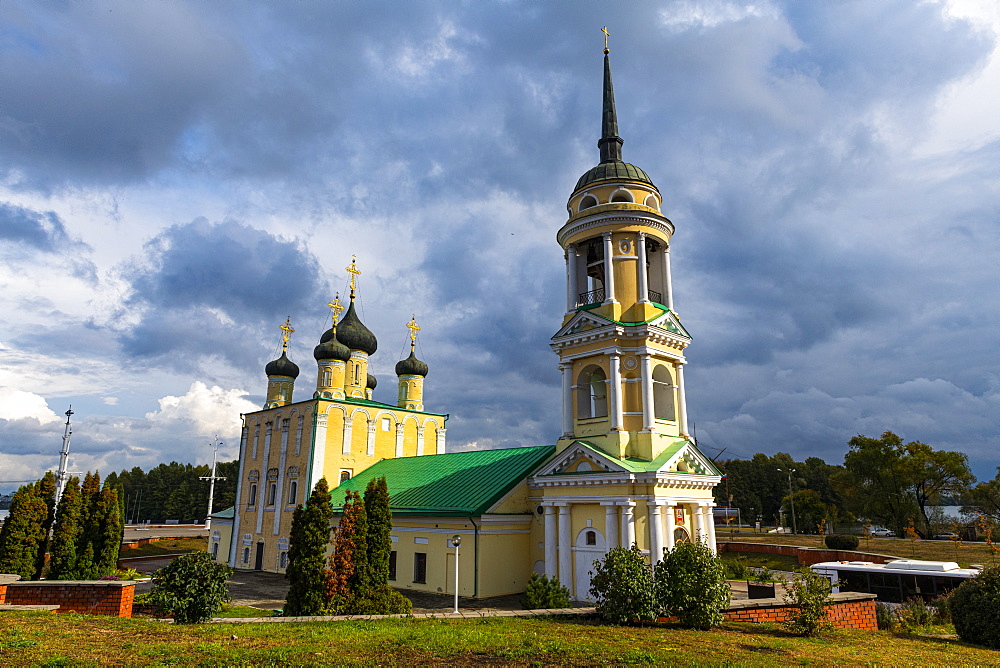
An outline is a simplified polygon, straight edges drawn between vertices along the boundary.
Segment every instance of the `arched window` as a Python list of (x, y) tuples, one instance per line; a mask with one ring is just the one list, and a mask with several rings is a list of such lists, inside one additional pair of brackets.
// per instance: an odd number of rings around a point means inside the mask
[(656, 419), (672, 421), (676, 419), (675, 413), (674, 392), (673, 380), (669, 370), (664, 365), (657, 365), (654, 369), (652, 376), (653, 384), (654, 415)]
[(288, 565), (288, 553), (284, 551), (279, 554), (279, 569), (286, 569)]
[(351, 471), (349, 470), (342, 470), (340, 474), (340, 482), (342, 483), (350, 479), (351, 477)]
[(250, 547), (244, 547), (242, 554), (242, 564), (248, 564), (250, 559)]
[(332, 370), (328, 367), (324, 367), (323, 370), (321, 385), (325, 387), (329, 387), (332, 383)]
[(592, 195), (588, 194), (581, 199), (579, 210), (583, 211), (582, 210), (596, 206), (598, 204), (598, 200)]
[(585, 539), (586, 545), (591, 546), (597, 546), (597, 536), (595, 531), (587, 531), (585, 535)]
[(266, 505), (271, 506), (275, 504), (277, 493), (277, 483), (271, 483), (269, 487), (267, 501)]
[(296, 503), (297, 491), (297, 481), (291, 481), (289, 485), (288, 497), (287, 501), (287, 505), (293, 505)]
[(254, 483), (250, 485), (247, 504), (249, 506), (255, 506), (257, 501), (257, 484)]
[(617, 190), (613, 195), (610, 202), (617, 203), (630, 203), (634, 202), (634, 199), (629, 191), (625, 190)]
[(604, 417), (608, 416), (607, 397), (607, 385), (605, 372), (601, 368), (591, 364), (583, 370), (578, 379), (577, 391), (578, 411), (578, 419)]
[(645, 206), (659, 210), (659, 204), (655, 195), (649, 193), (644, 201)]

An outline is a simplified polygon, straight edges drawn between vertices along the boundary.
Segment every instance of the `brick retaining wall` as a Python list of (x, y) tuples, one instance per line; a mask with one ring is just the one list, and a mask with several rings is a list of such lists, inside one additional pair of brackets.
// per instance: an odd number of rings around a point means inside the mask
[[(828, 608), (827, 619), (836, 628), (868, 630), (878, 630), (875, 608), (876, 595), (849, 592), (831, 595), (835, 603)], [(766, 622), (787, 622), (799, 609), (778, 599), (748, 601), (732, 601), (729, 610), (722, 612), (726, 619), (734, 621), (759, 623)]]
[(884, 563), (901, 558), (896, 556), (849, 551), (775, 544), (732, 542), (719, 542), (717, 546), (719, 552), (744, 552), (774, 554), (796, 557), (800, 565), (811, 565), (817, 563), (832, 561), (866, 561), (874, 563)]
[(0, 605), (59, 605), (57, 612), (73, 612), (96, 615), (131, 617), (135, 585), (134, 581), (42, 581), (11, 582), (4, 584), (0, 583)]

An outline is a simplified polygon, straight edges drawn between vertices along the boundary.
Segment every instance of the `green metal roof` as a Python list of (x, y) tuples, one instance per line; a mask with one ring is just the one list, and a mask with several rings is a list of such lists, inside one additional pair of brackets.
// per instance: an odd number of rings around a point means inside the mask
[(444, 416), (448, 414), (437, 413), (433, 413), (425, 411), (419, 411), (412, 409), (402, 408), (398, 406), (387, 404), (381, 402), (355, 397), (348, 397), (341, 399), (330, 399), (321, 397), (317, 400), (338, 403), (344, 403), (383, 408), (393, 410), (399, 410), (411, 413), (415, 413), (439, 416)]
[(385, 475), (390, 496), (390, 506), (394, 516), (478, 516), (485, 512), (531, 473), (555, 451), (555, 445), (462, 452), (382, 460), (341, 484), (332, 492), (335, 506), (340, 511), (346, 490), (353, 490), (362, 493), (371, 479)]
[(647, 174), (640, 167), (619, 160), (600, 163), (583, 174), (579, 179), (575, 187), (574, 192), (591, 184), (602, 181), (632, 181), (645, 183), (655, 188), (655, 186)]
[(212, 518), (223, 519), (233, 519), (235, 514), (235, 506), (222, 510), (221, 510), (211, 515)]
[[(684, 438), (665, 436), (661, 437), (674, 440), (654, 460), (650, 461), (634, 457), (628, 457), (621, 459), (611, 456), (592, 443), (584, 440), (574, 441), (585, 448), (593, 451), (601, 456), (612, 459), (619, 464), (626, 470), (634, 473), (651, 472), (659, 471), (675, 454), (688, 445), (693, 449), (700, 453), (696, 445)], [(709, 458), (705, 457), (707, 465), (704, 475), (723, 475)], [(588, 475), (596, 473), (603, 473), (605, 471), (593, 470), (579, 473), (561, 473), (556, 475)]]
[[(665, 314), (672, 311), (665, 306), (655, 302), (650, 302), (656, 307), (662, 309), (662, 312), (645, 321), (634, 322), (620, 321), (616, 321), (596, 312), (591, 314), (612, 323), (628, 327), (648, 324)], [(680, 321), (675, 312), (674, 315), (677, 320), (679, 327), (669, 326), (663, 327), (674, 333), (680, 334), (689, 338), (693, 338)], [(588, 304), (577, 308), (577, 311), (593, 311), (604, 304), (598, 301), (598, 303)]]

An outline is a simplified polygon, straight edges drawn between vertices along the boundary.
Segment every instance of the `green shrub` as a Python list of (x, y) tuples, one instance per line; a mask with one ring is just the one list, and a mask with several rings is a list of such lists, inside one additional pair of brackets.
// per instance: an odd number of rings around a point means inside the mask
[(882, 602), (876, 601), (875, 605), (875, 609), (877, 625), (880, 630), (893, 631), (896, 627), (898, 623), (894, 607), (890, 604)]
[(761, 568), (749, 578), (750, 581), (763, 584), (775, 582), (776, 578), (770, 569), (764, 567)]
[(833, 550), (856, 550), (859, 545), (859, 540), (857, 536), (849, 535), (837, 535), (827, 535), (824, 540), (826, 547)]
[(929, 627), (934, 621), (935, 615), (933, 609), (926, 604), (922, 597), (916, 597), (903, 602), (896, 611), (897, 618), (902, 629), (907, 633), (912, 633)]
[(798, 611), (785, 623), (790, 631), (805, 636), (814, 636), (830, 625), (827, 619), (827, 608), (832, 602), (832, 584), (829, 578), (810, 571), (797, 573), (786, 585), (785, 602), (796, 607)]
[(654, 571), (655, 590), (659, 604), (665, 614), (677, 617), (681, 624), (688, 628), (707, 630), (721, 623), (723, 619), (722, 610), (728, 606), (731, 593), (727, 583), (721, 560), (704, 543), (682, 542), (664, 555), (664, 559), (656, 564)]
[(197, 552), (177, 557), (166, 567), (153, 574), (153, 586), (148, 601), (154, 605), (159, 614), (173, 614), (176, 623), (198, 623), (207, 621), (224, 608), (229, 599), (227, 581), (233, 571), (228, 566), (215, 562), (212, 556), (204, 552)]
[(935, 622), (943, 624), (947, 624), (952, 622), (952, 618), (950, 606), (951, 596), (952, 592), (948, 592), (937, 597), (931, 600), (928, 605), (933, 609), (935, 617)]
[(616, 624), (626, 624), (638, 621), (653, 621), (658, 618), (660, 610), (657, 603), (652, 572), (639, 548), (634, 544), (629, 548), (616, 547), (610, 550), (603, 559), (595, 561), (591, 580), (590, 595), (595, 600), (597, 613), (609, 621)]
[(747, 563), (748, 558), (744, 555), (738, 555), (732, 559), (723, 559), (722, 561), (725, 572), (726, 578), (732, 580), (745, 580), (749, 578), (750, 572)]
[(569, 589), (561, 584), (557, 577), (549, 578), (543, 574), (533, 573), (530, 579), (525, 592), (521, 599), (522, 607), (527, 610), (568, 608), (572, 604)]
[(344, 607), (342, 614), (365, 615), (412, 614), (412, 602), (404, 595), (387, 585), (382, 585), (365, 590), (362, 594), (352, 595)]
[(1000, 649), (1000, 572), (1000, 567), (992, 567), (982, 571), (979, 575), (962, 583), (951, 595), (949, 606), (956, 632), (963, 640), (995, 649)]

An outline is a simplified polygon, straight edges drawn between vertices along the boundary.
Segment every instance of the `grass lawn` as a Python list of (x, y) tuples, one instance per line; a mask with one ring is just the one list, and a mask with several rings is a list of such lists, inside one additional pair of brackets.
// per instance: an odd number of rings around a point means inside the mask
[[(988, 566), (1000, 563), (1000, 555), (993, 553), (987, 544), (980, 542), (955, 542), (944, 540), (916, 540), (889, 538), (861, 538), (857, 551), (927, 560), (956, 561), (962, 568), (974, 563)], [(737, 542), (778, 544), (811, 547), (824, 547), (823, 537), (814, 535), (764, 534), (756, 534), (745, 532), (730, 534), (719, 531), (717, 535), (718, 542)]]
[(725, 552), (720, 555), (723, 561), (734, 561), (739, 560), (747, 566), (760, 567), (767, 568), (771, 570), (790, 571), (794, 572), (803, 570), (804, 566), (800, 566), (796, 557), (772, 554), (756, 553)]
[(480, 620), (391, 620), (354, 622), (179, 626), (150, 621), (44, 613), (4, 613), (0, 641), (0, 665), (121, 665), (382, 664), (621, 665), (625, 664), (714, 665), (859, 665), (863, 664), (910, 665), (983, 665), (997, 663), (1000, 653), (939, 636), (898, 636), (885, 632), (833, 631), (818, 639), (800, 639), (773, 625), (728, 624), (710, 632), (687, 631), (672, 625), (625, 627), (603, 625), (593, 620), (572, 620), (495, 618)]
[(207, 551), (208, 541), (207, 537), (199, 537), (195, 538), (174, 539), (158, 541), (132, 549), (120, 551), (119, 558), (125, 559), (135, 557), (142, 557)]

